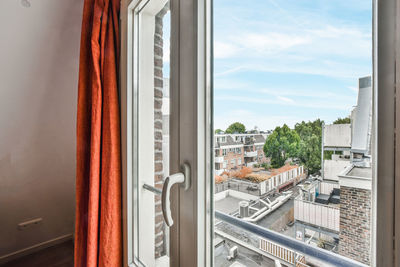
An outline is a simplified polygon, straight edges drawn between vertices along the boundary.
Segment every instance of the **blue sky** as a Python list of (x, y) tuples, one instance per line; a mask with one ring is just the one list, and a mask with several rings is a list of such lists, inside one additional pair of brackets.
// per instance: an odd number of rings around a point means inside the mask
[(255, 125), (262, 130), (269, 130), (285, 123), (292, 127), (297, 122), (313, 120), (319, 117), (329, 124), (338, 117), (348, 116), (352, 108), (356, 103), (358, 78), (372, 74), (372, 13), (371, 0), (282, 0), (214, 0), (214, 127), (224, 129), (232, 122), (239, 121), (245, 124), (247, 129), (253, 129)]

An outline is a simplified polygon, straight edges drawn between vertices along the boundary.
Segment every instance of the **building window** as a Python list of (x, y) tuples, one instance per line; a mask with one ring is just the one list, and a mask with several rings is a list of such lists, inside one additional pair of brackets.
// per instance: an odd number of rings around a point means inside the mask
[(238, 158), (237, 160), (237, 164), (240, 165), (242, 164), (241, 159), (242, 158)]
[(225, 156), (227, 155), (227, 149), (223, 149), (222, 151), (222, 155)]

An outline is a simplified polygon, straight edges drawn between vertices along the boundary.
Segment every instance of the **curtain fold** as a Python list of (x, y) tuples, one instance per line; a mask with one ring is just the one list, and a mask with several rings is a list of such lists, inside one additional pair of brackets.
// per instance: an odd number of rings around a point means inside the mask
[(76, 212), (75, 235), (75, 267), (88, 266), (88, 267), (101, 266), (113, 267), (122, 265), (122, 195), (120, 141), (120, 115), (118, 89), (120, 40), (119, 39), (119, 0), (85, 0), (84, 4), (81, 39), (78, 94), (77, 127), (77, 160), (76, 183)]

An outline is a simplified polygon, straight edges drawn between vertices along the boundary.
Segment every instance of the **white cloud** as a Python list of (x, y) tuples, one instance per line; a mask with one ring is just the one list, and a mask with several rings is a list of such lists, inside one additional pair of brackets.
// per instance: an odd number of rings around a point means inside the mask
[(277, 96), (278, 99), (284, 102), (290, 103), (294, 103), (294, 100), (286, 97), (281, 96)]
[(310, 38), (296, 34), (290, 34), (275, 32), (262, 33), (264, 34), (256, 33), (245, 33), (239, 34), (234, 37), (230, 38), (241, 47), (248, 50), (253, 50), (257, 53), (270, 53), (279, 51), (287, 49), (296, 46), (306, 44), (310, 42)]
[(218, 59), (223, 58), (228, 58), (236, 56), (240, 50), (240, 48), (230, 43), (224, 42), (220, 42), (216, 41), (215, 43), (214, 41), (214, 57)]
[(358, 88), (357, 87), (350, 86), (348, 87), (351, 91), (355, 92), (358, 92)]
[(274, 99), (258, 97), (241, 96), (225, 95), (220, 96), (216, 96), (213, 100), (220, 101), (233, 102), (231, 101), (250, 104), (248, 103), (261, 104), (278, 105), (295, 107), (299, 107), (319, 110), (324, 109), (331, 109), (341, 111), (345, 111), (350, 110), (354, 103), (353, 103), (355, 99), (350, 99), (346, 102), (340, 101), (332, 101), (332, 99), (328, 99), (317, 101), (318, 102), (308, 100), (302, 101), (298, 101), (288, 102), (287, 99), (279, 99), (281, 98)]

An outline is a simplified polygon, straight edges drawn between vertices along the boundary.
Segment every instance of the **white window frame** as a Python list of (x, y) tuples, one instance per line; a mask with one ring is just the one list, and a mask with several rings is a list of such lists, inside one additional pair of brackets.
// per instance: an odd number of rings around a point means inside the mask
[[(179, 114), (179, 119), (171, 120), (170, 146), (181, 148), (171, 152), (170, 161), (170, 173), (180, 172), (180, 164), (187, 161), (191, 166), (192, 187), (187, 191), (175, 185), (171, 191), (171, 210), (174, 223), (170, 232), (170, 266), (211, 266), (213, 258), (212, 253), (213, 214), (211, 213), (212, 185), (213, 169), (211, 164), (213, 156), (212, 123), (211, 72), (211, 0), (170, 0), (171, 10), (171, 102), (173, 98), (180, 103), (171, 106), (171, 118)], [(120, 79), (122, 168), (123, 186), (123, 230), (124, 266), (140, 266), (133, 260), (133, 253), (136, 248), (134, 242), (135, 221), (137, 217), (135, 213), (134, 204), (136, 200), (133, 193), (135, 189), (132, 173), (135, 169), (132, 132), (133, 118), (132, 110), (133, 100), (135, 96), (132, 89), (136, 82), (133, 78), (133, 71), (134, 61), (138, 58), (132, 54), (136, 39), (131, 37), (134, 31), (132, 8), (139, 0), (121, 0), (121, 75)], [(179, 113), (180, 110), (191, 111)], [(182, 212), (186, 215), (181, 217)]]

